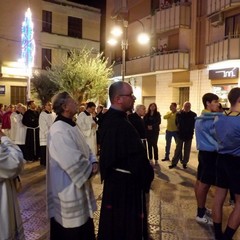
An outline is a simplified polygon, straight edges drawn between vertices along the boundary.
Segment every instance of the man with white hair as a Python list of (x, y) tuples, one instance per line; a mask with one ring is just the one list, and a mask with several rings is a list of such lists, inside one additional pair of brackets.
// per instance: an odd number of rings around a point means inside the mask
[(140, 137), (142, 140), (146, 140), (146, 133), (144, 121), (142, 118), (146, 113), (146, 107), (142, 104), (137, 104), (135, 108), (135, 112), (131, 114), (128, 115), (128, 118), (129, 120), (136, 129), (140, 136)]
[[(192, 140), (194, 132), (195, 119), (197, 115), (196, 114), (195, 112), (191, 111), (191, 103), (187, 101), (183, 104), (183, 109), (176, 114), (176, 122), (178, 129), (178, 137), (175, 151), (174, 155), (172, 159), (172, 163), (169, 167), (169, 169), (171, 169), (177, 166), (178, 162), (182, 155), (182, 164), (184, 169), (188, 168), (187, 167), (187, 164), (189, 160), (191, 148)], [(182, 154), (182, 148), (183, 150), (183, 157)]]
[(95, 240), (93, 214), (96, 209), (96, 204), (90, 179), (93, 174), (97, 172), (98, 166), (96, 158), (92, 152), (79, 128), (73, 120), (74, 115), (77, 114), (78, 106), (75, 100), (66, 92), (62, 92), (54, 96), (53, 101), (53, 109), (57, 116), (49, 131), (47, 144), (48, 150), (47, 179), (47, 191), (48, 213), (50, 220), (50, 239), (53, 240), (80, 240)]

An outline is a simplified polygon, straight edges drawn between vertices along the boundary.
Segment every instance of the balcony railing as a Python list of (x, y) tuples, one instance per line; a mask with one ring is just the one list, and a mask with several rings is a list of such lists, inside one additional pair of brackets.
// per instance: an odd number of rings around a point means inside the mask
[(178, 6), (173, 5), (172, 7), (165, 9), (161, 9), (157, 11), (155, 16), (156, 20), (156, 32), (159, 33), (167, 31), (174, 29), (177, 29), (181, 27), (190, 28), (191, 20), (191, 6), (189, 2), (187, 5), (176, 5)]
[(233, 6), (237, 5), (235, 6), (240, 5), (240, 0), (210, 0), (206, 1), (207, 3), (207, 15), (210, 15), (220, 11), (224, 11), (226, 9), (230, 7), (235, 7)]
[(208, 64), (215, 63), (220, 61), (229, 60), (240, 59), (240, 35), (236, 35), (238, 36), (228, 36), (226, 37), (222, 40), (215, 42), (211, 44), (207, 45), (206, 50), (206, 61), (205, 59), (206, 64)]
[(189, 55), (188, 51), (176, 50), (174, 51), (169, 51), (166, 53), (154, 54), (154, 55), (151, 60), (151, 70), (153, 71), (172, 70), (180, 70), (180, 69), (184, 70), (188, 70), (189, 68)]
[[(41, 32), (40, 38), (42, 43), (42, 47), (56, 48), (68, 50), (74, 48), (83, 48), (85, 47), (91, 49), (95, 49), (98, 53), (100, 48), (100, 43), (101, 42), (87, 39), (82, 39), (74, 38), (64, 35), (51, 33)], [(47, 43), (46, 45), (43, 43)]]
[[(175, 51), (170, 51), (163, 53), (155, 53), (151, 55), (140, 56), (130, 60), (126, 62), (126, 75), (135, 75), (154, 72), (156, 71), (177, 70), (188, 70), (189, 68), (189, 53), (186, 51), (177, 50)], [(115, 63), (114, 68), (113, 66), (114, 76), (120, 76), (121, 74), (121, 63)]]

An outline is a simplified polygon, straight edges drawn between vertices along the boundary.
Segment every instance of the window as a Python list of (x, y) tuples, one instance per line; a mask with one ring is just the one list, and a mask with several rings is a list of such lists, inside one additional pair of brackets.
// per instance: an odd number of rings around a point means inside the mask
[(239, 36), (240, 32), (240, 14), (239, 14), (226, 18), (225, 31), (225, 36)]
[(51, 56), (52, 54), (51, 49), (49, 49), (43, 48), (42, 51), (42, 69), (46, 69), (45, 70), (48, 68), (51, 68), (51, 64), (52, 56)]
[(25, 105), (26, 105), (26, 99), (27, 91), (27, 87), (21, 86), (11, 86), (11, 98), (10, 103), (13, 104), (21, 103)]
[(189, 101), (189, 87), (180, 87), (179, 90), (179, 102), (180, 106), (183, 106), (184, 102)]
[(73, 17), (68, 17), (68, 36), (76, 38), (82, 38), (82, 19)]
[(45, 32), (51, 33), (52, 31), (52, 12), (47, 11), (43, 10), (42, 13), (42, 31)]

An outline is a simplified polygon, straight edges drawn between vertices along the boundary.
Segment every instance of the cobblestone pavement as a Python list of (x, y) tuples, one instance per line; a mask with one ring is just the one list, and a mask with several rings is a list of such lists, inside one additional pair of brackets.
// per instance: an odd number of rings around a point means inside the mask
[[(180, 166), (169, 171), (168, 166), (171, 162), (159, 162), (160, 165), (155, 166), (155, 178), (150, 192), (149, 211), (149, 226), (152, 239), (157, 240), (214, 240), (211, 226), (197, 224), (195, 220), (196, 210), (196, 203), (194, 193), (194, 185), (196, 172), (197, 158), (197, 152), (195, 149), (195, 143), (193, 143), (191, 154), (190, 162), (187, 169), (184, 169)], [(46, 215), (46, 203), (45, 180), (45, 169), (37, 162), (26, 165), (22, 178), (23, 189), (19, 194), (20, 206), (25, 230), (26, 240), (42, 240), (49, 239), (48, 235), (49, 231), (49, 224)], [(99, 174), (92, 179), (96, 200), (97, 198), (98, 211), (94, 214), (95, 229), (97, 234), (100, 207), (101, 203), (102, 185), (101, 186)], [(163, 157), (164, 141), (164, 135), (160, 135), (159, 142), (159, 155)], [(231, 206), (226, 202), (224, 209), (224, 227), (225, 225), (225, 220), (231, 210)], [(211, 201), (213, 197), (214, 189), (211, 189), (208, 198), (208, 207), (211, 207)], [(238, 231), (234, 239), (240, 239), (240, 231)], [(172, 150), (175, 148), (173, 144)]]

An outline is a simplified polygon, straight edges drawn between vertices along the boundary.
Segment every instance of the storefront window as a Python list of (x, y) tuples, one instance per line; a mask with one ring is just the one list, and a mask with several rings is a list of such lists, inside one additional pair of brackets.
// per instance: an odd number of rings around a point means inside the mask
[(223, 108), (229, 108), (230, 106), (230, 104), (227, 97), (229, 92), (232, 88), (237, 87), (237, 85), (216, 85), (212, 87), (212, 92), (217, 95), (218, 95), (219, 99), (220, 104), (221, 103)]

